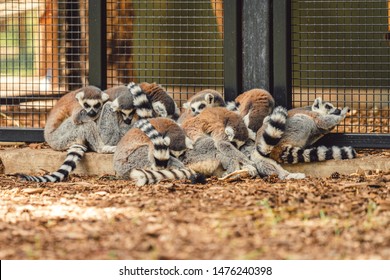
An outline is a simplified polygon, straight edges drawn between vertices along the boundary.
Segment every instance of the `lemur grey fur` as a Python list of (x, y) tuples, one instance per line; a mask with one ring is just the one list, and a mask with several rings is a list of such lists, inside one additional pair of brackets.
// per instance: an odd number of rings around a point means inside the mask
[(134, 117), (136, 113), (136, 109), (133, 102), (133, 96), (130, 90), (127, 86), (122, 85), (110, 88), (105, 91), (109, 96), (109, 100), (103, 106), (100, 116), (97, 121), (97, 125), (103, 142), (107, 145), (116, 145), (126, 132), (131, 128), (132, 124), (136, 121)]
[(69, 150), (66, 159), (60, 169), (50, 175), (42, 176), (30, 176), (19, 174), (20, 179), (27, 181), (56, 182), (64, 180), (75, 167), (84, 154), (87, 149), (101, 153), (113, 153), (115, 150), (115, 146), (105, 145), (99, 133), (98, 127), (95, 122), (99, 115), (104, 102), (108, 101), (108, 95), (102, 92), (99, 88), (92, 86), (88, 86), (69, 93), (60, 98), (50, 112), (48, 116), (44, 131), (44, 136), (46, 141), (52, 149), (62, 151)]
[[(256, 176), (257, 172), (251, 161), (238, 150), (248, 139), (248, 132), (243, 120), (238, 114), (230, 111), (223, 107), (209, 107), (204, 109), (201, 113), (185, 120), (182, 125), (183, 128), (189, 137), (194, 143), (194, 151), (188, 151), (183, 159), (191, 168), (195, 168), (197, 160), (204, 161), (204, 166), (199, 168), (203, 168), (213, 170), (221, 164), (228, 172), (235, 171), (239, 169), (248, 171), (251, 176)], [(211, 166), (206, 167), (209, 158)], [(203, 147), (207, 147), (206, 151)], [(210, 174), (211, 172), (206, 172)], [(216, 158), (217, 153), (218, 157)]]
[(322, 111), (322, 100), (317, 100), (313, 103), (319, 105), (311, 107), (316, 111), (303, 109), (294, 109), (294, 111), (288, 113), (288, 118), (285, 113), (281, 114), (282, 109), (275, 110), (273, 114), (265, 119), (262, 128), (258, 131), (256, 141), (256, 149), (262, 156), (269, 157), (279, 162), (289, 163), (312, 162), (334, 159), (350, 159), (356, 157), (356, 153), (352, 147), (341, 147), (333, 146), (329, 148), (324, 146), (308, 148), (324, 135), (328, 133), (345, 118), (350, 108), (346, 107), (341, 110), (326, 108)]
[(118, 144), (117, 149), (114, 155), (114, 168), (118, 176), (130, 179), (135, 181), (137, 185), (151, 184), (166, 179), (190, 179), (194, 182), (202, 182), (203, 178), (190, 169), (185, 167), (181, 162), (171, 155), (172, 151), (180, 153), (188, 148), (192, 148), (192, 143), (186, 136), (184, 132), (173, 120), (165, 118), (158, 118), (154, 119), (144, 119), (137, 122), (134, 128), (130, 129)]

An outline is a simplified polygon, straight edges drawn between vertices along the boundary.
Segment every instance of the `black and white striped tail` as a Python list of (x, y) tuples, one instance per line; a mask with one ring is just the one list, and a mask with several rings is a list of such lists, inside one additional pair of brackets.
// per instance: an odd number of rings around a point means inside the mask
[(284, 133), (287, 119), (287, 110), (281, 106), (277, 106), (270, 115), (265, 118), (263, 126), (266, 126), (263, 132), (257, 140), (256, 147), (257, 151), (264, 157), (268, 157), (274, 147), (278, 144)]
[(133, 97), (133, 103), (136, 109), (136, 111), (137, 115), (141, 118), (152, 118), (153, 116), (153, 108), (147, 96), (144, 92), (140, 86), (132, 82), (127, 85)]
[(348, 146), (340, 147), (336, 146), (328, 147), (322, 146), (305, 149), (290, 146), (285, 148), (280, 158), (281, 158), (282, 162), (287, 163), (293, 164), (298, 163), (317, 162), (335, 159), (351, 159), (356, 157), (356, 151), (352, 147)]
[(58, 182), (62, 181), (69, 176), (70, 172), (71, 172), (76, 168), (77, 162), (79, 162), (84, 155), (87, 150), (87, 146), (77, 144), (73, 144), (67, 151), (67, 155), (65, 160), (59, 169), (55, 172), (48, 175), (40, 176), (32, 176), (24, 174), (17, 174), (19, 178), (23, 181), (46, 182)]
[(205, 179), (204, 175), (197, 173), (190, 169), (186, 168), (181, 168), (179, 169), (164, 169), (160, 170), (140, 169), (135, 169), (131, 170), (130, 175), (130, 179), (134, 180), (137, 186), (142, 186), (148, 184), (153, 184), (163, 180), (171, 180), (190, 179), (193, 184), (198, 183), (205, 184)]
[(163, 138), (163, 137), (147, 119), (141, 119), (136, 122), (134, 126), (138, 128), (145, 133), (152, 142), (154, 147), (153, 152), (156, 168), (166, 168), (170, 157), (169, 143), (167, 138)]

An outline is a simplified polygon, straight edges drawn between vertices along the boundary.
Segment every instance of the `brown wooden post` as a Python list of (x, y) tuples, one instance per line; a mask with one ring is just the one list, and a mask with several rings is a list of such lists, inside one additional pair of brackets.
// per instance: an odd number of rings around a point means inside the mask
[(216, 18), (217, 23), (218, 27), (217, 25), (218, 30), (221, 35), (222, 39), (223, 37), (224, 32), (223, 27), (223, 15), (224, 17), (223, 8), (223, 0), (210, 0), (213, 11)]

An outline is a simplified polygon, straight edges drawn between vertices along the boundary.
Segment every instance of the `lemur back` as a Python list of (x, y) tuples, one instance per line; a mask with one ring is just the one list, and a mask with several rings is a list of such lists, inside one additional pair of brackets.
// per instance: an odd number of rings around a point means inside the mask
[(175, 102), (171, 96), (169, 96), (165, 89), (161, 86), (155, 83), (150, 83), (144, 82), (139, 85), (142, 90), (148, 97), (152, 105), (156, 117), (166, 117), (171, 118), (175, 120), (179, 117), (179, 110)]
[(270, 93), (265, 90), (256, 88), (245, 92), (239, 95), (235, 100), (236, 105), (239, 113), (242, 117), (248, 129), (250, 139), (255, 140), (257, 131), (262, 126), (264, 118), (270, 114), (274, 108), (275, 104), (274, 99)]
[(233, 143), (238, 147), (244, 144), (248, 137), (248, 132), (243, 120), (239, 115), (223, 107), (210, 107), (205, 109), (199, 114), (189, 119), (185, 120), (182, 124), (183, 128), (192, 141), (194, 141), (203, 136), (211, 136), (214, 140), (221, 141), (221, 140)]
[(241, 169), (246, 169), (253, 177), (257, 174), (256, 170), (251, 161), (237, 149), (248, 140), (248, 132), (243, 120), (238, 114), (223, 107), (210, 107), (205, 109), (199, 114), (184, 121), (182, 125), (183, 128), (194, 143), (194, 150), (188, 151), (183, 159), (185, 163), (194, 168), (200, 167), (196, 171), (204, 169), (209, 176), (222, 165), (223, 169), (228, 173)]
[(113, 153), (116, 147), (105, 145), (99, 133), (98, 127), (95, 122), (99, 115), (104, 102), (108, 101), (108, 96), (95, 86), (89, 86), (69, 93), (60, 98), (59, 100), (49, 113), (44, 131), (44, 137), (49, 146), (55, 150), (63, 151), (68, 150), (67, 156), (62, 166), (55, 172), (49, 175), (43, 176), (31, 176), (19, 174), (19, 177), (26, 181), (53, 182), (63, 181), (76, 167), (77, 163), (83, 156), (87, 149), (101, 153)]
[(141, 185), (155, 183), (164, 179), (176, 179), (193, 178), (201, 180), (193, 171), (187, 168), (170, 154), (181, 153), (187, 149), (192, 147), (192, 143), (186, 136), (183, 130), (172, 120), (164, 118), (157, 118), (153, 119), (144, 119), (139, 121), (135, 124), (135, 128), (130, 129), (118, 144), (117, 149), (114, 155), (114, 167), (118, 176), (135, 180), (137, 185)]

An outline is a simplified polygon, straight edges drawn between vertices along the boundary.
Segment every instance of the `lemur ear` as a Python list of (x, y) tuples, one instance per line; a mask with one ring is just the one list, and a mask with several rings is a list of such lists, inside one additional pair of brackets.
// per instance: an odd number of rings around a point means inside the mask
[(205, 99), (208, 104), (210, 104), (214, 103), (214, 96), (212, 94), (208, 93), (205, 95)]
[(228, 140), (231, 141), (234, 139), (235, 134), (234, 130), (231, 126), (227, 126), (225, 129), (225, 133), (228, 137)]
[(81, 92), (78, 92), (75, 96), (78, 101), (82, 101), (80, 100), (84, 99), (84, 91), (79, 91)]
[(111, 107), (113, 111), (118, 111), (119, 110), (119, 106), (118, 99), (116, 99), (111, 103)]
[(167, 136), (163, 138), (163, 141), (165, 145), (169, 146), (171, 141), (169, 137)]
[(129, 89), (135, 86), (135, 83), (134, 82), (130, 82), (127, 86), (128, 90)]
[(186, 102), (182, 104), (182, 106), (184, 109), (188, 109), (189, 107), (189, 102)]
[(318, 109), (320, 105), (321, 103), (322, 105), (322, 99), (323, 98), (319, 97), (318, 98), (317, 97), (313, 103), (312, 108), (316, 108)]
[(185, 144), (188, 149), (194, 149), (193, 144), (193, 142), (190, 138), (186, 137), (185, 140)]
[(105, 102), (108, 100), (109, 100), (109, 95), (107, 93), (103, 92), (102, 95), (102, 101)]

